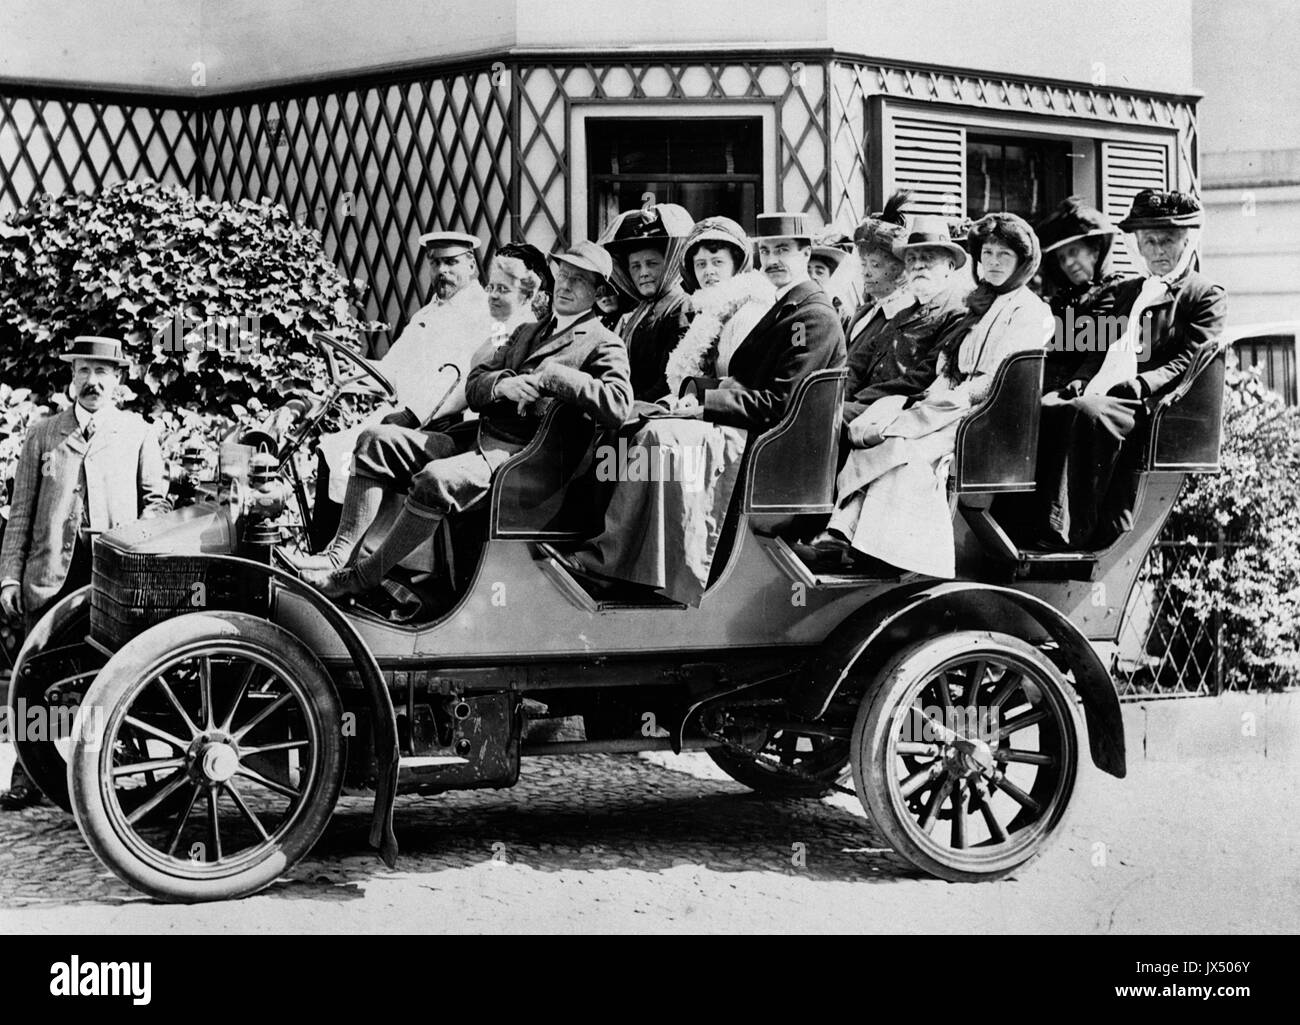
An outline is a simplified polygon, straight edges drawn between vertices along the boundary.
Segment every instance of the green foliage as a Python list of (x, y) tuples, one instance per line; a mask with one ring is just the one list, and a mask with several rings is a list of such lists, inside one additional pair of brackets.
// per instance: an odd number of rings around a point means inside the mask
[(1221, 474), (1192, 476), (1179, 499), (1166, 531), (1173, 536), (1211, 544), (1187, 561), (1169, 583), (1186, 605), (1187, 613), (1204, 622), (1219, 616), (1225, 686), (1241, 689), (1293, 684), (1300, 679), (1300, 409), (1289, 406), (1263, 386), (1256, 371), (1228, 370)]
[[(344, 278), (323, 251), (317, 233), (294, 222), (283, 206), (244, 200), (236, 204), (195, 197), (179, 188), (135, 180), (112, 185), (99, 194), (39, 195), (12, 216), (0, 236), (0, 381), (21, 382), (41, 398), (65, 388), (68, 366), (57, 357), (78, 333), (122, 337), (138, 378), (130, 381), (138, 410), (150, 416), (157, 408), (228, 415), (232, 406), (297, 388), (320, 391), (325, 368), (307, 334), (318, 329), (353, 336), (365, 326), (352, 313), (358, 296), (356, 283)], [(246, 328), (223, 348), (213, 344), (213, 325), (237, 325), (242, 317)], [(174, 327), (208, 326), (207, 336), (195, 329), (182, 339)]]

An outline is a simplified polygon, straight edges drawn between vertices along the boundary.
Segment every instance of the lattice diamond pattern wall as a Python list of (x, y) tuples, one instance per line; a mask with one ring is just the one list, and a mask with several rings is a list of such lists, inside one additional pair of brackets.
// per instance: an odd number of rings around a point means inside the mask
[(486, 69), (427, 80), (379, 85), (324, 95), (273, 100), (219, 109), (208, 113), (204, 186), (215, 199), (273, 198), (285, 204), (293, 216), (321, 230), (326, 247), (346, 272), (366, 283), (366, 315), (398, 325), (418, 308), (423, 298), (417, 236), (434, 228), (469, 231), (494, 244), (508, 237), (511, 159), (508, 119), (510, 81), (498, 71)]
[(59, 194), (66, 191), (95, 191), (115, 181), (144, 177), (193, 188), (198, 176), (197, 113), (147, 104), (129, 105), (104, 102), (0, 95), (0, 215), (16, 209), (38, 193)]
[(829, 179), (826, 166), (827, 136), (824, 112), (827, 78), (825, 66), (815, 61), (744, 61), (724, 62), (657, 60), (621, 63), (567, 63), (519, 67), (520, 232), (541, 247), (569, 240), (567, 124), (567, 99), (634, 101), (769, 100), (776, 107), (778, 203), (784, 209), (810, 212), (825, 221)]
[(366, 315), (400, 326), (423, 299), (416, 237), (431, 226), (473, 231), (494, 245), (523, 237), (545, 249), (570, 240), (568, 105), (575, 100), (670, 103), (716, 100), (767, 102), (777, 113), (777, 198), (783, 208), (809, 211), (824, 222), (849, 227), (864, 215), (870, 174), (880, 157), (867, 153), (866, 98), (876, 95), (1178, 130), (1178, 181), (1197, 187), (1195, 110), (1186, 103), (1130, 95), (1101, 87), (1064, 86), (844, 60), (782, 60), (760, 55), (754, 58), (689, 56), (489, 64), (427, 77), (240, 102), (209, 102), (200, 109), (171, 109), (153, 104), (0, 95), (0, 213), (21, 204), (37, 191), (92, 190), (122, 178), (155, 177), (227, 199), (272, 197), (322, 233), (326, 246), (346, 272), (366, 282)]

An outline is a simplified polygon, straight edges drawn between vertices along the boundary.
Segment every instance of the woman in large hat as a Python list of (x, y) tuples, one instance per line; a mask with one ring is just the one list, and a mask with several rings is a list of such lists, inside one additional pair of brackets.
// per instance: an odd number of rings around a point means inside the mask
[[(726, 339), (726, 323), (717, 330), (717, 354), (712, 356), (714, 328), (705, 326), (674, 364), (674, 373), (683, 372), (685, 395), (660, 417), (648, 419), (629, 442), (603, 446), (597, 453), (596, 478), (617, 481), (606, 514), (605, 531), (564, 559), (571, 569), (589, 576), (651, 588), (676, 601), (698, 607), (707, 588), (749, 435), (777, 423), (798, 383), (812, 372), (844, 362), (842, 326), (825, 291), (809, 278), (807, 267), (813, 238), (805, 214), (759, 214), (759, 241), (772, 294), (781, 293), (780, 301), (768, 302), (753, 326)], [(748, 241), (733, 222), (716, 219), (693, 237), (690, 247), (698, 258), (716, 231), (724, 253), (734, 241), (746, 253)], [(702, 258), (691, 265), (698, 284), (714, 276)], [(685, 371), (696, 362), (707, 371), (712, 360), (712, 374), (688, 375)], [(701, 289), (703, 293), (726, 284), (725, 279)]]
[[(974, 224), (969, 238), (981, 283), (966, 299), (966, 314), (942, 340), (936, 380), (917, 401), (893, 396), (880, 400), (892, 415), (873, 417), (871, 409), (849, 426), (852, 449), (837, 482), (837, 506), (826, 531), (813, 545), (824, 550), (834, 540), (851, 556), (872, 558), (904, 570), (951, 578), (955, 572), (955, 549), (946, 485), (958, 424), (986, 395), (998, 366), (1014, 352), (1044, 347), (1052, 332), (1051, 310), (1027, 287), (1041, 259), (1037, 238), (1023, 219), (1011, 214), (992, 214)], [(942, 224), (928, 230), (919, 223), (899, 250), (925, 245), (965, 266), (965, 251), (951, 242)]]
[(1115, 309), (1115, 286), (1134, 276), (1112, 269), (1117, 230), (1103, 212), (1085, 204), (1079, 196), (1072, 196), (1057, 207), (1036, 229), (1043, 252), (1043, 276), (1050, 294), (1049, 302), (1058, 324), (1056, 344), (1050, 349), (1045, 362), (1044, 393), (1055, 391), (1077, 379), (1083, 366), (1097, 350), (1097, 341), (1104, 336)]
[(613, 285), (632, 299), (637, 305), (620, 321), (617, 332), (628, 348), (635, 399), (652, 403), (669, 393), (664, 370), (669, 356), (688, 329), (687, 298), (681, 283), (682, 265), (687, 239), (695, 224), (687, 210), (675, 204), (660, 204), (620, 214), (598, 239), (614, 260)]
[(1175, 191), (1141, 190), (1119, 230), (1134, 233), (1137, 250), (1147, 267), (1147, 276), (1125, 280), (1114, 286), (1113, 315), (1124, 330), (1107, 339), (1103, 349), (1090, 354), (1069, 384), (1044, 398), (1038, 461), (1038, 492), (1046, 503), (1038, 540), (1053, 548), (1095, 549), (1107, 546), (1131, 527), (1141, 469), (1142, 440), (1153, 409), (1179, 396), (1205, 358), (1216, 352), (1226, 320), (1225, 290), (1196, 271), (1197, 234), (1204, 220), (1201, 205), (1193, 195)]

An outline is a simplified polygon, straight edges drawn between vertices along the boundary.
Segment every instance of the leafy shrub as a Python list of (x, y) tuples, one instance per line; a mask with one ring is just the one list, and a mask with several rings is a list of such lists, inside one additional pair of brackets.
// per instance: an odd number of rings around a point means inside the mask
[[(67, 387), (67, 365), (57, 358), (73, 335), (90, 334), (120, 337), (139, 377), (130, 381), (138, 411), (150, 416), (158, 408), (228, 416), (232, 406), (297, 388), (319, 390), (325, 367), (307, 334), (318, 329), (353, 336), (367, 326), (353, 314), (358, 285), (342, 276), (324, 252), (317, 233), (294, 222), (283, 206), (244, 200), (236, 204), (194, 197), (181, 188), (131, 180), (110, 186), (99, 194), (39, 195), (12, 215), (0, 236), (0, 381), (22, 382), (40, 399)], [(216, 326), (236, 332), (221, 338)]]
[(1228, 368), (1221, 474), (1191, 476), (1170, 518), (1166, 534), (1213, 545), (1189, 557), (1167, 584), (1186, 605), (1186, 614), (1206, 623), (1216, 616), (1220, 619), (1220, 648), (1225, 686), (1238, 689), (1291, 685), (1300, 679), (1300, 500), (1300, 412), (1264, 387), (1257, 372)]

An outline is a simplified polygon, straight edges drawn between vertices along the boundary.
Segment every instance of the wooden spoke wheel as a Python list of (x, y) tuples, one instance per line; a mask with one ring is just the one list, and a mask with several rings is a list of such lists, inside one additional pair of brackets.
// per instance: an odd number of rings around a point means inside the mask
[(897, 852), (919, 868), (949, 881), (978, 881), (1002, 878), (1034, 858), (1062, 826), (1078, 774), (1082, 726), (1075, 693), (1053, 664), (1029, 644), (1006, 634), (965, 631), (917, 642), (887, 662), (861, 705), (853, 736), (853, 776), (860, 798), (874, 824)]
[(293, 634), (255, 617), (236, 613), (199, 613), (166, 622), (134, 638), (110, 659), (86, 694), (68, 771), (73, 808), (83, 835), (102, 862), (132, 886), (160, 899), (185, 902), (237, 898), (265, 887), (311, 849), (325, 827), (342, 785), (343, 761), (340, 706), (332, 682), (314, 655)]
[[(847, 738), (800, 732), (791, 728), (771, 731), (756, 760), (726, 748), (710, 748), (709, 754), (713, 761), (732, 778), (759, 793), (778, 798), (819, 797), (829, 792), (837, 785), (850, 785), (849, 764), (851, 747)], [(782, 769), (791, 769), (816, 779), (803, 778)]]

